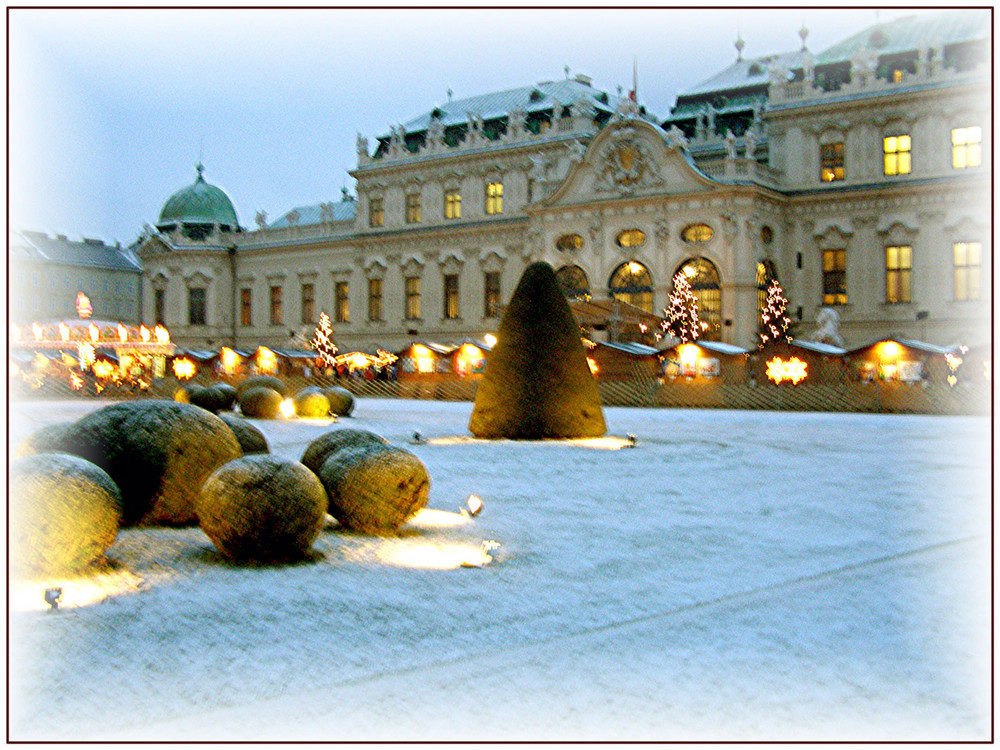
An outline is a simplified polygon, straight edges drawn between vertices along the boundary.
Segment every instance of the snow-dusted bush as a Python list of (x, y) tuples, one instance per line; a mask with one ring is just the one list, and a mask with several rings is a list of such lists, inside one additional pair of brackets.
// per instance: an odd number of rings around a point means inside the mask
[(284, 397), (277, 391), (269, 387), (255, 386), (241, 392), (238, 398), (238, 402), (241, 413), (246, 416), (267, 419), (274, 419), (281, 416), (281, 405)]
[(299, 391), (294, 397), (293, 401), (296, 415), (302, 417), (318, 418), (327, 416), (330, 411), (330, 403), (325, 394), (317, 386), (307, 386)]
[(309, 552), (323, 525), (327, 507), (326, 494), (316, 475), (298, 462), (270, 455), (251, 455), (232, 461), (217, 469), (204, 483), (197, 503), (198, 523), (222, 555), (235, 560), (273, 562), (301, 559)]
[(387, 444), (387, 440), (383, 437), (369, 431), (351, 428), (330, 430), (315, 439), (308, 445), (300, 461), (311, 470), (318, 475), (327, 458), (338, 451), (363, 445), (378, 444)]
[(352, 393), (343, 387), (337, 386), (334, 386), (321, 389), (330, 403), (330, 413), (339, 416), (350, 416), (355, 406), (355, 399)]
[(215, 413), (227, 410), (231, 408), (235, 399), (235, 389), (225, 384), (215, 384), (191, 393), (189, 397), (189, 403)]
[(19, 444), (14, 456), (20, 458), (40, 453), (57, 452), (64, 452), (62, 446), (66, 436), (74, 423), (57, 423), (44, 426), (32, 433)]
[(107, 473), (94, 464), (79, 457), (62, 453), (40, 453), (15, 461), (10, 468), (10, 519), (11, 567), (17, 577), (45, 576), (77, 572), (98, 561), (115, 542), (119, 529), (122, 507), (120, 490)]
[(243, 454), (231, 429), (218, 417), (196, 406), (169, 401), (144, 400), (113, 404), (86, 415), (75, 423), (61, 442), (63, 450), (89, 460), (105, 470), (120, 488), (124, 507), (123, 523), (127, 525), (186, 524), (195, 521), (194, 502), (203, 481), (214, 469)]
[(288, 394), (288, 387), (281, 379), (270, 375), (253, 375), (242, 381), (237, 387), (237, 397), (241, 396), (246, 390), (256, 387), (263, 387), (270, 388), (276, 391), (284, 397)]
[(193, 403), (192, 399), (196, 397), (206, 389), (205, 386), (194, 383), (187, 383), (174, 390), (173, 399), (178, 402), (188, 404)]
[(430, 480), (426, 467), (420, 459), (409, 450), (391, 445), (375, 443), (338, 451), (329, 456), (320, 469), (319, 476), (329, 499), (329, 513), (337, 519), (343, 527), (369, 534), (391, 534), (427, 504)]
[(220, 412), (218, 416), (233, 432), (244, 454), (269, 453), (269, 447), (265, 437), (261, 431), (244, 417), (230, 412)]
[(597, 387), (588, 365), (579, 329), (553, 271), (547, 263), (537, 262), (525, 270), (504, 313), (497, 335), (497, 343), (488, 355), (485, 373), (478, 387), (469, 428), (473, 436), (485, 438), (528, 439), (591, 437), (604, 435), (606, 428)]

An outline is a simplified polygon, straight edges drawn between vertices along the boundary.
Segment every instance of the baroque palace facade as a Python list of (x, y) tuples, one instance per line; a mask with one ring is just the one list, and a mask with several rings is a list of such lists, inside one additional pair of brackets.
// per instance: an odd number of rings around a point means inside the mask
[(741, 57), (707, 81), (680, 95), (666, 118), (647, 112), (631, 94), (600, 92), (585, 75), (441, 104), (370, 143), (360, 134), (357, 141), (356, 197), (294, 208), (270, 223), (260, 211), (253, 230), (241, 228), (229, 197), (198, 174), (195, 183), (170, 196), (154, 228), (148, 226), (135, 249), (143, 262), (143, 322), (166, 324), (177, 343), (191, 348), (294, 346), (309, 338), (321, 311), (329, 313), (340, 348), (400, 350), (414, 340), (455, 344), (493, 332), (525, 266), (538, 259), (553, 265), (569, 298), (590, 301), (588, 324), (595, 339), (651, 339), (650, 323), (667, 307), (674, 274), (685, 273), (698, 296), (705, 338), (753, 347), (766, 283), (777, 276), (805, 336), (824, 307), (838, 311), (845, 345), (858, 346), (891, 334), (941, 344), (981, 344), (991, 336), (991, 28), (989, 11), (950, 11), (875, 25), (816, 55), (808, 51), (804, 29), (801, 50), (752, 59)]

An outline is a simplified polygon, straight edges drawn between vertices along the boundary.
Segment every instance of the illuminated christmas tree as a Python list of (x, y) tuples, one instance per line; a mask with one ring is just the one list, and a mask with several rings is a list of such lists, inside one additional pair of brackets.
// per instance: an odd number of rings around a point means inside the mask
[(790, 334), (791, 321), (787, 314), (788, 301), (785, 297), (781, 286), (777, 279), (772, 279), (768, 287), (766, 301), (761, 316), (758, 347), (762, 348), (768, 344), (780, 341), (787, 343), (793, 338)]
[(673, 289), (669, 298), (669, 307), (664, 311), (666, 318), (662, 325), (663, 329), (669, 334), (683, 343), (697, 341), (702, 329), (700, 323), (698, 309), (698, 301), (684, 272), (678, 272), (673, 279)]
[(332, 367), (334, 364), (334, 359), (338, 348), (333, 341), (333, 330), (329, 316), (325, 312), (321, 312), (320, 318), (312, 339), (309, 343), (310, 348), (316, 351), (319, 359), (321, 359), (325, 367)]

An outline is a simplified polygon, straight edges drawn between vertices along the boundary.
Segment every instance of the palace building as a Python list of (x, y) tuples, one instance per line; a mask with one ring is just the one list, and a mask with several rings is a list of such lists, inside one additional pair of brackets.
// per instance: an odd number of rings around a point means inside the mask
[(401, 350), (414, 340), (457, 344), (493, 332), (525, 266), (539, 259), (551, 264), (594, 340), (650, 342), (678, 272), (687, 276), (698, 299), (704, 339), (753, 347), (769, 280), (780, 280), (799, 335), (808, 337), (824, 307), (837, 311), (846, 346), (895, 335), (941, 344), (988, 341), (991, 303), (991, 46), (989, 10), (916, 16), (874, 25), (818, 54), (808, 50), (806, 29), (799, 50), (749, 59), (738, 39), (736, 60), (711, 78), (680, 94), (669, 114), (648, 112), (631, 93), (602, 91), (584, 74), (439, 104), (376, 138), (357, 137), (356, 189), (337, 200), (293, 208), (271, 222), (259, 211), (253, 228), (241, 227), (230, 197), (205, 181), (199, 164), (195, 182), (173, 195), (134, 247), (143, 264), (142, 322), (166, 324), (175, 342), (193, 348), (302, 345), (325, 310), (341, 348)]

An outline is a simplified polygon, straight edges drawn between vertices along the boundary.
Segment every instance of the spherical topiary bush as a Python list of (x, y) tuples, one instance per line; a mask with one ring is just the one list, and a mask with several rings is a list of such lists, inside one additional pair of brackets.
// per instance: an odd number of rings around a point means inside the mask
[(211, 387), (222, 395), (222, 401), (223, 405), (220, 410), (231, 410), (236, 403), (237, 395), (237, 389), (228, 383), (224, 382), (213, 383)]
[(330, 403), (322, 391), (318, 387), (312, 386), (301, 389), (294, 397), (293, 401), (296, 414), (301, 417), (319, 418), (327, 416), (330, 411)]
[(120, 491), (108, 474), (97, 466), (79, 457), (62, 453), (39, 453), (13, 462), (10, 474), (10, 557), (12, 570), (16, 576), (26, 578), (77, 572), (98, 561), (114, 543), (118, 533), (122, 508)]
[(177, 388), (173, 394), (173, 398), (176, 402), (189, 404), (194, 402), (192, 399), (196, 397), (205, 390), (204, 386), (194, 383), (188, 383)]
[(240, 394), (238, 401), (241, 413), (246, 416), (267, 419), (274, 419), (281, 416), (281, 406), (283, 399), (282, 394), (271, 388), (258, 386), (247, 389)]
[(330, 412), (335, 415), (340, 416), (350, 416), (353, 411), (355, 404), (355, 400), (353, 394), (345, 388), (337, 386), (324, 388), (323, 392), (330, 404)]
[(237, 386), (237, 397), (241, 396), (246, 390), (256, 387), (264, 387), (273, 389), (283, 396), (288, 395), (288, 389), (285, 383), (280, 379), (274, 376), (268, 375), (255, 375), (247, 378)]
[(351, 428), (328, 431), (312, 441), (304, 451), (301, 461), (304, 465), (318, 475), (323, 465), (329, 456), (341, 450), (366, 445), (377, 444), (384, 445), (388, 442), (385, 438), (369, 431)]
[(40, 453), (63, 452), (62, 444), (74, 423), (56, 423), (39, 428), (20, 443), (14, 456), (20, 458)]
[(269, 455), (254, 455), (235, 460), (217, 469), (204, 483), (197, 504), (199, 524), (223, 556), (234, 560), (272, 562), (300, 559), (307, 555), (324, 522), (327, 504), (325, 490), (315, 475), (298, 462)]
[(319, 477), (327, 493), (329, 501), (328, 512), (338, 520), (343, 527), (369, 534), (391, 534), (427, 504), (430, 482), (429, 475), (423, 462), (409, 450), (391, 445), (370, 444), (336, 452), (328, 457), (319, 472)]
[(269, 447), (265, 437), (261, 431), (244, 417), (230, 412), (221, 412), (218, 416), (233, 432), (242, 449), (244, 454), (269, 453)]
[(194, 522), (194, 503), (203, 481), (215, 468), (243, 454), (232, 431), (221, 419), (196, 406), (169, 401), (143, 400), (117, 403), (92, 412), (76, 422), (62, 442), (61, 449), (91, 461), (106, 471), (120, 488), (124, 507), (123, 524), (128, 525), (182, 525)]
[[(200, 407), (214, 413), (231, 408), (235, 397), (218, 385), (213, 385), (208, 387), (203, 388), (199, 391), (191, 393), (189, 397), (189, 403)], [(232, 393), (235, 394), (235, 388)]]

